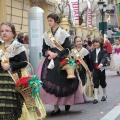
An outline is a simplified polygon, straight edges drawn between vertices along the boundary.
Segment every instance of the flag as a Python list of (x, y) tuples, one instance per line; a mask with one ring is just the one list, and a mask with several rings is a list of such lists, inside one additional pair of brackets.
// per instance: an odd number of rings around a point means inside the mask
[(92, 26), (92, 17), (91, 4), (89, 0), (87, 0), (88, 9), (87, 10), (87, 29), (91, 24)]
[(78, 0), (69, 0), (70, 7), (71, 13), (71, 19), (73, 23), (74, 27), (76, 22), (78, 23), (79, 21), (79, 5)]

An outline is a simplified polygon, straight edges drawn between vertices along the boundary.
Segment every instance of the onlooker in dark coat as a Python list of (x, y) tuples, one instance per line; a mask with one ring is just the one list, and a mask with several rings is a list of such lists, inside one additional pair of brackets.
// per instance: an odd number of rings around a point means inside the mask
[(24, 33), (20, 32), (17, 36), (18, 42), (22, 43), (23, 44), (24, 37)]

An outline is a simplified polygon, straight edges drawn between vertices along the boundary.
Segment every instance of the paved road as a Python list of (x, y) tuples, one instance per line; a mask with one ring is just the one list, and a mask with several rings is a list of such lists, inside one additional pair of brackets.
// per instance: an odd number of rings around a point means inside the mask
[[(106, 73), (107, 77), (107, 97), (108, 95), (107, 101), (103, 102), (102, 102), (99, 100), (98, 104), (94, 104), (92, 103), (93, 99), (89, 98), (87, 103), (75, 105), (71, 107), (70, 111), (66, 113), (63, 106), (59, 108), (61, 109), (62, 113), (58, 116), (51, 117), (50, 114), (53, 109), (53, 106), (47, 105), (45, 105), (46, 110), (47, 112), (47, 116), (46, 120), (100, 120), (100, 118), (101, 118), (111, 110), (119, 103), (120, 103), (120, 76), (117, 76), (116, 72), (110, 71), (108, 69)], [(99, 99), (101, 99), (101, 89), (100, 87), (100, 92)]]

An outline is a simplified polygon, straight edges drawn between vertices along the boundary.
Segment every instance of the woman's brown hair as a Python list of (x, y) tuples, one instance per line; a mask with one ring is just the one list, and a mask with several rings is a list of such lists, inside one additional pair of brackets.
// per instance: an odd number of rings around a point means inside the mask
[(80, 38), (82, 41), (83, 43), (83, 41), (82, 37), (78, 36), (75, 36), (74, 41), (75, 44), (77, 38)]
[(13, 24), (10, 22), (5, 22), (1, 24), (1, 26), (4, 25), (6, 25), (10, 27), (12, 31), (12, 32), (14, 35), (13, 39), (14, 38), (16, 37), (16, 30), (14, 24)]
[(60, 18), (56, 13), (52, 13), (48, 15), (47, 18), (51, 18), (54, 19), (55, 22), (59, 24), (60, 22)]

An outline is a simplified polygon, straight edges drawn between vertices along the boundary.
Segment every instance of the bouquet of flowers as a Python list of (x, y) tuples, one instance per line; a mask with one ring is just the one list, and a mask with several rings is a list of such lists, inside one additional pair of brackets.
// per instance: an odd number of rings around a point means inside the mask
[(66, 70), (68, 76), (67, 77), (68, 79), (75, 78), (74, 71), (74, 70), (79, 68), (81, 65), (80, 61), (75, 59), (72, 57), (68, 57), (66, 58), (61, 61), (60, 60), (59, 66), (60, 64), (60, 70)]
[(19, 91), (25, 88), (26, 87), (28, 87), (29, 83), (28, 84), (28, 79), (32, 78), (30, 77), (32, 76), (28, 76), (24, 77), (21, 77), (15, 85), (15, 86), (17, 90), (18, 91)]
[(35, 75), (31, 76), (28, 76), (22, 77), (16, 82), (15, 86), (17, 91), (21, 93), (25, 101), (26, 106), (29, 108), (29, 107), (33, 107), (34, 110), (36, 115), (37, 119), (40, 119), (45, 118), (46, 114), (45, 108), (44, 107), (40, 98), (39, 91), (40, 93), (40, 85), (42, 85), (42, 82), (38, 79), (39, 78)]

